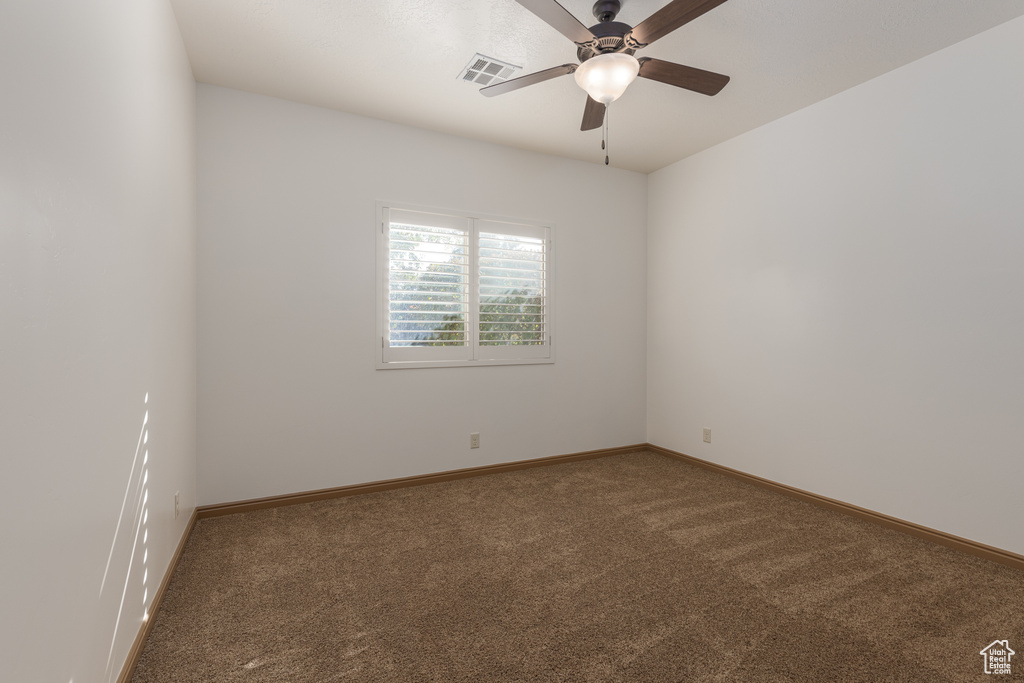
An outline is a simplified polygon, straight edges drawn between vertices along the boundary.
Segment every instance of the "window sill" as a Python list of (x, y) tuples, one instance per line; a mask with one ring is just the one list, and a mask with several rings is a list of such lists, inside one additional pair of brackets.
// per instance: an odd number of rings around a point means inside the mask
[(449, 360), (427, 361), (399, 361), (385, 362), (377, 361), (376, 370), (437, 368), (493, 366), (554, 364), (554, 358), (520, 358), (518, 359), (484, 360)]

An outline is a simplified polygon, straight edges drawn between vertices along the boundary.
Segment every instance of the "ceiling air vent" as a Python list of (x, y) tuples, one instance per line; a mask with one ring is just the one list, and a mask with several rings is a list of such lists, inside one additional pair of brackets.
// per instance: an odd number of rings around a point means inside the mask
[(495, 84), (509, 79), (515, 72), (520, 71), (522, 67), (514, 65), (477, 53), (459, 75), (460, 80), (474, 83), (482, 86)]

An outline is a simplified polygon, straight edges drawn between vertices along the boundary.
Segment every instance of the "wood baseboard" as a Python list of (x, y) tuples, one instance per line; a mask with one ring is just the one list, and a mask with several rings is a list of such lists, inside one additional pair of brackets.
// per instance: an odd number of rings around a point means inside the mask
[(1008, 551), (917, 524), (844, 502), (826, 497), (720, 465), (652, 444), (647, 444), (647, 449), (655, 453), (733, 477), (752, 484), (807, 502), (919, 538), (1024, 571), (1024, 556)]
[(241, 501), (209, 505), (196, 508), (199, 519), (336, 498), (429, 484), (578, 461), (606, 457), (647, 450), (647, 444), (637, 444), (629, 446), (610, 448), (461, 469), (324, 489)]
[(132, 678), (148, 637), (156, 620), (157, 615), (169, 584), (183, 553), (185, 546), (198, 518), (196, 511), (192, 512), (161, 582), (155, 594), (149, 609), (149, 618), (142, 624), (130, 650), (127, 658), (117, 679), (117, 683), (129, 683)]

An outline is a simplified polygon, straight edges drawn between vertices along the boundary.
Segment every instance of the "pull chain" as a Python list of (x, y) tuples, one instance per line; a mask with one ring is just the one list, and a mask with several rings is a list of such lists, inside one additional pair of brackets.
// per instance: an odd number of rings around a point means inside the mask
[(602, 149), (606, 151), (605, 158), (605, 165), (609, 165), (609, 157), (608, 153), (609, 143), (609, 122), (610, 106), (606, 104), (604, 119), (604, 124), (602, 145)]

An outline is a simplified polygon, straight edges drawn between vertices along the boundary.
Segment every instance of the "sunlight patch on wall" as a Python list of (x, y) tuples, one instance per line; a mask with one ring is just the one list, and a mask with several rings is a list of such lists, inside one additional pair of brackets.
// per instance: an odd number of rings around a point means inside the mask
[(108, 652), (105, 678), (110, 682), (119, 672), (115, 669), (114, 652), (123, 616), (127, 614), (137, 614), (136, 610), (125, 606), (133, 580), (142, 594), (142, 622), (149, 620), (150, 593), (148, 583), (149, 459), (149, 396), (148, 391), (143, 398), (143, 414), (138, 438), (114, 535), (100, 587), (100, 596), (112, 589), (109, 585), (113, 560), (119, 549), (126, 549), (130, 542), (127, 566), (120, 589), (120, 600)]

